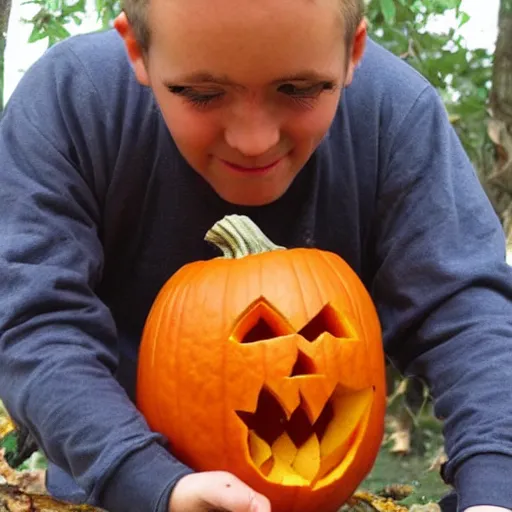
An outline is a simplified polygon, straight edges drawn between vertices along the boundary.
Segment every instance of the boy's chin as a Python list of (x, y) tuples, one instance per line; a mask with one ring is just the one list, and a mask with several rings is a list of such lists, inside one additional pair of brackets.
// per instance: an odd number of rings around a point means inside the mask
[(248, 190), (234, 190), (227, 187), (214, 187), (214, 189), (219, 196), (225, 201), (236, 206), (247, 207), (255, 207), (268, 205), (278, 200), (286, 191), (288, 187), (276, 190), (277, 189), (264, 189), (258, 190), (255, 186)]

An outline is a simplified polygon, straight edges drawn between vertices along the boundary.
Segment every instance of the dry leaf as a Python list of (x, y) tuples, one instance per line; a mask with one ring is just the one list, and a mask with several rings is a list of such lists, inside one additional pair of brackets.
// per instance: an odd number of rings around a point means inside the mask
[(438, 451), (433, 459), (429, 468), (429, 471), (440, 471), (441, 467), (448, 459), (443, 447), (441, 447)]
[(408, 508), (395, 502), (393, 499), (381, 496), (364, 491), (357, 491), (348, 501), (344, 508), (351, 512), (408, 512)]
[(387, 486), (376, 494), (381, 497), (388, 498), (398, 501), (402, 500), (411, 495), (415, 488), (411, 485), (403, 484), (392, 484)]
[(0, 401), (0, 439), (5, 437), (12, 432), (15, 431), (15, 426), (2, 403)]
[(65, 503), (54, 499), (46, 495), (40, 495), (33, 493), (27, 493), (14, 486), (6, 485), (0, 485), (0, 512), (102, 512), (100, 509), (86, 505), (77, 505)]
[(438, 503), (430, 502), (431, 503), (423, 504), (414, 504), (409, 508), (409, 512), (441, 512), (441, 509)]
[(4, 450), (0, 448), (0, 475), (4, 480), (6, 484), (16, 487), (25, 492), (42, 494), (46, 493), (45, 480), (45, 471), (43, 470), (17, 471), (10, 467), (4, 457)]
[(406, 415), (402, 415), (399, 417), (395, 417), (390, 419), (389, 425), (392, 432), (389, 436), (389, 440), (393, 441), (389, 452), (396, 454), (403, 455), (409, 454), (411, 450), (411, 436), (412, 422), (411, 418)]

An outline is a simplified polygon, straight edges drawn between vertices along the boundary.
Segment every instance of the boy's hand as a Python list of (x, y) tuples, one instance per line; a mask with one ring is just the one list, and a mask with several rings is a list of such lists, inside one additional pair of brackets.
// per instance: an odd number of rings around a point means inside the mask
[(484, 505), (476, 505), (478, 506), (473, 506), (466, 508), (464, 512), (510, 512), (510, 509), (496, 506)]
[(270, 502), (267, 498), (256, 492), (232, 474), (220, 471), (212, 471), (189, 474), (180, 479), (172, 492), (169, 505), (169, 512), (271, 512)]

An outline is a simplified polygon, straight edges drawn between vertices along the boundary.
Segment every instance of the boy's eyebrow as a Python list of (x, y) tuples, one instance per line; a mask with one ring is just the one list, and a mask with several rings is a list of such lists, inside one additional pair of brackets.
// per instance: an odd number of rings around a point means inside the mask
[(333, 81), (335, 78), (331, 75), (326, 74), (322, 74), (312, 70), (307, 70), (293, 74), (285, 76), (273, 82), (276, 83), (286, 82), (293, 81), (305, 81), (318, 82)]
[[(204, 71), (200, 71), (178, 77), (177, 79), (172, 81), (168, 80), (165, 81), (166, 86), (172, 83), (195, 83), (193, 84), (210, 83), (238, 87), (241, 85), (234, 82), (225, 75), (213, 75), (212, 73)], [(272, 82), (274, 84), (293, 81), (309, 81), (313, 82), (330, 81), (334, 79), (332, 76), (324, 75), (312, 70), (307, 70), (284, 76)]]
[[(224, 75), (220, 75), (216, 76), (208, 72), (202, 71), (184, 75), (179, 77), (175, 80), (173, 82), (178, 83), (194, 83), (198, 84), (203, 83), (215, 83), (223, 85), (237, 85), (232, 81), (228, 77)], [(166, 83), (172, 82), (171, 81), (167, 80)]]

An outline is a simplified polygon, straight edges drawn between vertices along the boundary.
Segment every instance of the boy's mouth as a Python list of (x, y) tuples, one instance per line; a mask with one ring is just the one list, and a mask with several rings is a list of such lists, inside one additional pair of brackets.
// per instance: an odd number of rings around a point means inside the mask
[(259, 163), (256, 165), (242, 165), (219, 158), (220, 162), (225, 166), (231, 170), (242, 173), (264, 173), (272, 170), (278, 166), (284, 159), (286, 157), (282, 156), (269, 162)]

